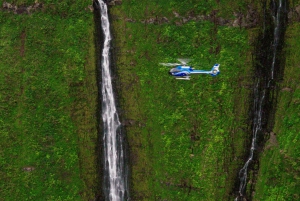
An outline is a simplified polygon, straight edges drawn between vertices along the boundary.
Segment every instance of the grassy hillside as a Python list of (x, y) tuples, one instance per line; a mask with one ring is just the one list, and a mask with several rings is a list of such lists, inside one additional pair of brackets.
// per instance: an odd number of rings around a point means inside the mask
[(286, 45), (285, 49), (286, 55), (286, 62), (283, 80), (279, 85), (280, 89), (274, 128), (269, 140), (261, 157), (260, 172), (256, 186), (256, 190), (254, 200), (300, 200), (300, 194), (299, 189), (300, 187), (300, 170), (299, 166), (300, 162), (300, 149), (299, 142), (300, 138), (299, 134), (300, 120), (300, 88), (298, 82), (299, 82), (300, 64), (300, 54), (299, 50), (300, 46), (299, 27), (299, 23), (291, 23), (286, 32)]
[[(120, 101), (130, 147), (132, 200), (228, 200), (234, 197), (232, 190), (237, 177), (238, 170), (244, 162), (245, 147), (248, 143), (249, 134), (248, 109), (249, 105), (248, 101), (252, 80), (251, 42), (255, 37), (255, 29), (248, 30), (239, 27), (221, 26), (214, 22), (213, 18), (209, 19), (182, 21), (176, 17), (176, 13), (186, 18), (191, 15), (206, 15), (215, 11), (216, 15), (233, 19), (233, 11), (237, 10), (244, 12), (246, 8), (245, 2), (211, 1), (167, 1), (140, 1), (136, 3), (132, 1), (123, 1), (123, 5), (111, 7), (112, 24), (114, 35), (114, 52), (119, 80), (119, 89), (121, 93)], [(194, 75), (190, 81), (179, 81), (168, 76), (168, 68), (159, 66), (159, 62), (174, 62), (181, 57), (193, 59), (191, 63), (198, 69), (209, 69), (216, 63), (221, 63), (221, 73), (217, 78), (206, 75)]]
[[(97, 136), (95, 112), (96, 114), (97, 91), (95, 71), (93, 14), (87, 7), (92, 2), (78, 1), (74, 4), (69, 1), (62, 1), (56, 2), (44, 1), (43, 5), (29, 15), (25, 13), (18, 15), (3, 8), (0, 12), (0, 62), (0, 131), (1, 135), (0, 146), (0, 200), (84, 200), (93, 199), (98, 188), (98, 181), (96, 170), (96, 157), (95, 153)], [(12, 1), (19, 7), (33, 5), (34, 1), (23, 1)], [(4, 1), (0, 1), (1, 6)]]

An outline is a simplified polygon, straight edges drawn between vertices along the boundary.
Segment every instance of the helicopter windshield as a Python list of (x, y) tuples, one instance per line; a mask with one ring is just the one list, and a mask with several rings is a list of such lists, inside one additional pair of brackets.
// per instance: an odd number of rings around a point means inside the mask
[(173, 68), (168, 72), (173, 73), (179, 72), (181, 71), (176, 68)]

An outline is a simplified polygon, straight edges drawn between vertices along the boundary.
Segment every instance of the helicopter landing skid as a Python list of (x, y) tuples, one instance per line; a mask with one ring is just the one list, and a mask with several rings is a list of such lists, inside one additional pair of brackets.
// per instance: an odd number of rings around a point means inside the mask
[(176, 79), (181, 80), (190, 80), (190, 76), (186, 76), (188, 77), (176, 77)]

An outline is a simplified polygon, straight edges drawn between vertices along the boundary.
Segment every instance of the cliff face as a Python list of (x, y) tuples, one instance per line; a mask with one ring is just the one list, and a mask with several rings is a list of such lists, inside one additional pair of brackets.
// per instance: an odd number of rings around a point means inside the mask
[[(253, 42), (256, 33), (251, 29), (246, 29), (239, 20), (239, 25), (233, 26), (235, 19), (229, 18), (224, 9), (228, 12), (229, 5), (208, 5), (204, 7), (194, 2), (195, 9), (188, 7), (186, 2), (179, 5), (174, 4), (168, 9), (168, 5), (140, 0), (139, 4), (130, 5), (124, 1), (122, 5), (110, 7), (110, 12), (113, 31), (113, 51), (119, 80), (117, 81), (120, 94), (120, 101), (130, 149), (131, 179), (132, 200), (178, 199), (195, 200), (225, 200), (234, 198), (233, 190), (239, 169), (244, 161), (245, 155), (248, 151), (243, 146), (249, 144), (249, 123), (248, 119), (249, 101), (252, 84), (252, 71), (251, 54), (253, 46), (249, 45), (248, 41)], [(214, 63), (221, 63), (221, 73), (219, 77), (214, 78), (207, 76), (193, 76), (190, 82), (181, 82), (166, 75), (169, 69), (159, 66), (159, 62), (173, 62), (182, 57), (194, 59), (191, 63), (197, 69), (210, 69)], [(244, 16), (253, 11), (246, 10), (239, 15)]]
[(283, 49), (285, 57), (284, 60), (285, 68), (281, 75), (282, 79), (278, 84), (278, 97), (273, 130), (269, 133), (269, 138), (260, 157), (260, 166), (254, 194), (254, 200), (276, 199), (281, 200), (298, 200), (300, 197), (299, 190), (299, 158), (300, 154), (299, 147), (297, 143), (299, 140), (299, 119), (300, 117), (298, 112), (299, 108), (299, 89), (297, 81), (299, 74), (299, 49), (300, 41), (298, 32), (299, 30), (299, 15), (294, 13), (300, 6), (295, 6), (296, 2), (290, 4), (289, 15), (289, 23), (286, 30), (284, 47)]
[(239, 174), (240, 183), (238, 200), (241, 200), (245, 198), (252, 200), (253, 193), (256, 182), (258, 169), (260, 164), (259, 158), (259, 154), (262, 153), (265, 141), (270, 137), (266, 134), (273, 130), (274, 122), (274, 115), (276, 111), (278, 97), (279, 87), (285, 67), (285, 53), (283, 50), (285, 42), (285, 32), (287, 25), (287, 5), (286, 1), (280, 1), (280, 4), (264, 2), (262, 3), (263, 13), (263, 19), (260, 24), (259, 30), (259, 34), (257, 35), (255, 48), (253, 54), (253, 65), (255, 72), (252, 98), (253, 102), (250, 111), (252, 122), (251, 128), (252, 132), (252, 141), (251, 146), (249, 149), (249, 156)]
[[(262, 9), (255, 1), (201, 1), (197, 0), (165, 1), (112, 1), (110, 11), (114, 34), (113, 52), (117, 75), (114, 79), (119, 95), (120, 109), (129, 139), (130, 151), (132, 200), (233, 200), (237, 192), (237, 175), (248, 155), (248, 149), (251, 142), (251, 119), (248, 112), (251, 104), (253, 84), (253, 64), (252, 55), (257, 38)], [(16, 200), (60, 199), (81, 200), (102, 199), (100, 176), (101, 153), (99, 129), (100, 120), (96, 118), (98, 92), (95, 67), (96, 60), (94, 42), (94, 27), (92, 2), (80, 1), (60, 1), (59, 5), (43, 3), (14, 4), (1, 1), (0, 16), (1, 27), (0, 38), (0, 115), (1, 151), (0, 192), (1, 198)], [(255, 200), (299, 200), (299, 123), (300, 96), (299, 85), (299, 41), (300, 1), (292, 0), (288, 12), (289, 23), (285, 36), (285, 43), (283, 48), (285, 68), (280, 81), (275, 86), (277, 92), (276, 111), (271, 128), (265, 133), (266, 147), (261, 147), (259, 168), (249, 174), (248, 184), (251, 188), (247, 195)], [(221, 64), (221, 74), (217, 77), (194, 76), (189, 82), (180, 82), (168, 77), (166, 68), (157, 65), (161, 62), (177, 62), (177, 58), (193, 58), (191, 65), (197, 68), (208, 69), (216, 62)]]
[(6, 11), (13, 12), (15, 14), (30, 14), (35, 11), (43, 8), (43, 4), (37, 2), (31, 5), (27, 6), (19, 6), (9, 3), (5, 1), (2, 3), (2, 7), (1, 10)]
[[(237, 177), (239, 170), (247, 159), (252, 137), (251, 126), (253, 116), (248, 114), (251, 109), (255, 79), (252, 74), (256, 62), (250, 58), (252, 54), (257, 58), (255, 51), (265, 51), (257, 46), (257, 40), (261, 40), (258, 30), (263, 23), (263, 7), (259, 2), (246, 4), (236, 9), (235, 5), (207, 4), (198, 10), (198, 4), (194, 2), (194, 9), (190, 8), (184, 1), (176, 4), (148, 3), (141, 1), (140, 6), (124, 2), (118, 6), (112, 6), (110, 10), (114, 35), (114, 51), (119, 79), (119, 86), (120, 98), (124, 116), (124, 121), (129, 138), (131, 166), (131, 189), (134, 200), (161, 199), (171, 199), (179, 196), (183, 199), (234, 199), (238, 192), (238, 182)], [(247, 193), (246, 197), (261, 200), (255, 193), (255, 183), (259, 184), (256, 190), (262, 186), (261, 181), (265, 181), (261, 172), (267, 168), (264, 147), (264, 142), (270, 138), (266, 146), (266, 150), (274, 149), (278, 143), (278, 134), (274, 132), (273, 127), (277, 125), (280, 118), (276, 108), (283, 108), (281, 94), (294, 91), (291, 87), (282, 86), (282, 78), (289, 80), (283, 67), (279, 67), (279, 72), (271, 87), (273, 91), (266, 92), (270, 99), (264, 105), (263, 113), (265, 117), (262, 122), (264, 126), (255, 155), (255, 161), (249, 168)], [(158, 62), (172, 62), (181, 57), (192, 57), (195, 64), (206, 65), (210, 62), (216, 62), (221, 63), (221, 78), (211, 80), (205, 77), (197, 77), (188, 83), (175, 81), (163, 74), (169, 70), (158, 66)], [(284, 66), (288, 56), (286, 45), (282, 42), (276, 62)], [(268, 48), (270, 55), (261, 58), (261, 62), (271, 67), (272, 59), (272, 29), (270, 31)], [(291, 24), (298, 20), (299, 10), (297, 6), (292, 6), (286, 13)], [(223, 75), (222, 67), (225, 71)], [(225, 115), (226, 119), (221, 118)], [(270, 114), (266, 115), (268, 110)]]

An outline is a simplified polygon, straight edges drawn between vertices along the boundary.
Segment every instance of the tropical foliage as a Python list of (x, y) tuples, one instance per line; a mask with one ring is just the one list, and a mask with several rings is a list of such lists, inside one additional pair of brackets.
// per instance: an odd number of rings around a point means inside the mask
[[(215, 19), (221, 17), (225, 20), (235, 20), (238, 14), (245, 14), (250, 5), (259, 12), (256, 1), (199, 0), (151, 0), (123, 0), (122, 5), (110, 7), (113, 34), (113, 58), (116, 69), (115, 81), (119, 94), (118, 98), (121, 108), (122, 123), (126, 126), (127, 139), (130, 146), (131, 181), (131, 200), (233, 200), (238, 171), (244, 163), (244, 156), (248, 154), (248, 147), (251, 140), (250, 124), (248, 116), (252, 79), (252, 45), (258, 28), (248, 29), (219, 24)], [(101, 180), (98, 175), (99, 143), (97, 132), (97, 99), (96, 62), (94, 44), (94, 23), (93, 14), (88, 7), (92, 2), (42, 0), (43, 7), (29, 14), (18, 15), (3, 9), (0, 12), (0, 118), (0, 200), (90, 200), (101, 194)], [(300, 94), (298, 85), (299, 57), (299, 24), (295, 23), (288, 28), (286, 36), (286, 64), (283, 81), (279, 85), (280, 89), (274, 128), (261, 156), (260, 169), (253, 200), (299, 200), (299, 134), (299, 104)], [(177, 62), (177, 58), (190, 58), (193, 66), (199, 69), (209, 69), (216, 63), (220, 63), (221, 74), (215, 78), (205, 75), (193, 76), (190, 81), (177, 81), (167, 75), (168, 68), (159, 65), (160, 62)], [(20, 7), (35, 4), (35, 0), (14, 0), (9, 2)], [(299, 0), (293, 0), (291, 6), (299, 5)]]
[[(86, 9), (88, 4), (82, 1), (72, 5), (67, 1), (61, 1), (57, 4), (44, 2), (42, 9), (33, 12), (29, 15), (25, 14), (17, 15), (4, 9), (0, 13), (0, 84), (0, 131), (1, 135), (0, 148), (0, 200), (78, 200), (94, 198), (98, 182), (96, 171), (96, 157), (95, 153), (97, 138), (96, 120), (95, 115), (96, 111), (97, 89), (95, 77), (94, 34), (93, 13)], [(18, 1), (17, 5), (30, 4), (34, 1)]]
[[(251, 47), (248, 42), (253, 33), (244, 29), (227, 26), (220, 26), (208, 20), (194, 20), (178, 25), (174, 17), (163, 23), (144, 23), (139, 20), (151, 18), (153, 12), (157, 11), (156, 7), (164, 7), (164, 3), (155, 2), (155, 6), (145, 1), (141, 1), (131, 7), (127, 1), (122, 5), (111, 9), (114, 34), (114, 52), (120, 84), (121, 97), (120, 102), (122, 106), (125, 122), (131, 122), (127, 127), (127, 134), (130, 147), (132, 174), (131, 183), (133, 200), (222, 200), (233, 199), (234, 182), (236, 181), (238, 170), (242, 165), (248, 136), (248, 98), (250, 94), (251, 72)], [(195, 68), (210, 69), (214, 63), (221, 63), (221, 73), (218, 77), (202, 76), (194, 76), (191, 81), (178, 81), (168, 76), (166, 67), (159, 66), (159, 62), (174, 62), (181, 57), (192, 59)], [(156, 13), (158, 18), (171, 15), (171, 11), (182, 7), (175, 4), (164, 13)], [(217, 5), (208, 1), (212, 5), (205, 7), (209, 12)], [(182, 11), (182, 15), (188, 15), (189, 8)], [(205, 11), (193, 10), (195, 15), (200, 14)]]
[(286, 35), (286, 45), (285, 49), (286, 55), (286, 62), (283, 80), (278, 87), (280, 87), (279, 96), (277, 107), (275, 126), (273, 130), (274, 134), (267, 143), (264, 152), (262, 153), (261, 160), (260, 170), (256, 187), (255, 200), (300, 200), (300, 195), (299, 191), (300, 185), (300, 170), (299, 166), (300, 162), (300, 148), (298, 143), (300, 139), (299, 133), (300, 117), (299, 111), (300, 107), (300, 91), (298, 83), (298, 79), (300, 71), (299, 66), (300, 62), (299, 57), (300, 40), (299, 35), (299, 23), (294, 23), (289, 26)]

